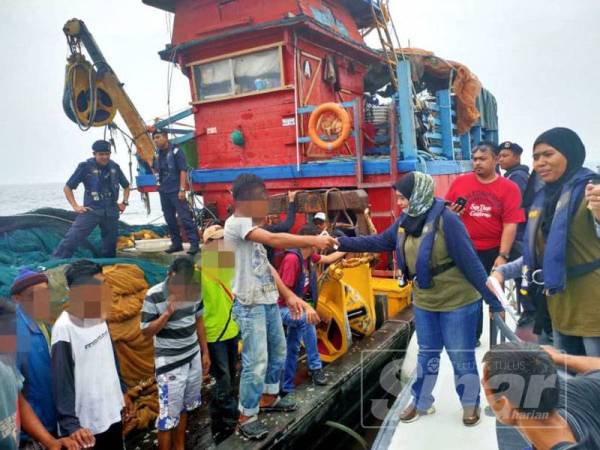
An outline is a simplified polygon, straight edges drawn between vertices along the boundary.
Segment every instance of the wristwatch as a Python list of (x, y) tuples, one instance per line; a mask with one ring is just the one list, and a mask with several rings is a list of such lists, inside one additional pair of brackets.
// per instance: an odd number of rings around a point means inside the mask
[(507, 261), (510, 259), (510, 255), (505, 253), (499, 253), (498, 256), (501, 257)]
[(122, 204), (126, 206), (130, 206), (129, 205), (128, 201), (123, 201)]
[(180, 192), (185, 192), (185, 189), (184, 188), (180, 188), (179, 191)]

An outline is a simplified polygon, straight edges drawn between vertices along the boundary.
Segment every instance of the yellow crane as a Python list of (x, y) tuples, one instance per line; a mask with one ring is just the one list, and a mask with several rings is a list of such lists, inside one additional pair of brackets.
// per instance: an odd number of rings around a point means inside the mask
[[(111, 124), (118, 111), (130, 132), (139, 158), (151, 165), (155, 152), (155, 146), (143, 120), (125, 90), (122, 83), (106, 60), (84, 22), (78, 19), (72, 19), (67, 21), (63, 28), (71, 52), (66, 69), (65, 90), (63, 97), (63, 107), (68, 117), (79, 125), (82, 130), (86, 130), (94, 126), (103, 126)], [(87, 61), (81, 50), (82, 44), (93, 62)]]

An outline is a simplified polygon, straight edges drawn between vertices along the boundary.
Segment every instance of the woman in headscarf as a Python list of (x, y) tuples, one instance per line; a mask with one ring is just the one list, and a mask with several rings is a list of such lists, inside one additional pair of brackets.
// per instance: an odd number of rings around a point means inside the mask
[(340, 251), (353, 252), (395, 252), (400, 284), (413, 280), (413, 300), (417, 336), (419, 345), (417, 378), (412, 387), (413, 400), (399, 418), (404, 422), (412, 422), (421, 416), (434, 413), (432, 393), (438, 373), (441, 350), (445, 348), (453, 365), (455, 376), (456, 390), (463, 407), (463, 423), (467, 426), (478, 424), (480, 417), (479, 379), (475, 357), (476, 331), (482, 296), (494, 312), (502, 312), (502, 306), (485, 285), (487, 277), (484, 269), (474, 250), (466, 230), (460, 218), (446, 207), (443, 200), (434, 197), (434, 181), (428, 174), (413, 172), (403, 177), (395, 186), (397, 203), (404, 212), (395, 223), (379, 235), (352, 238), (348, 237), (339, 238)]
[[(554, 346), (570, 354), (593, 356), (600, 356), (600, 198), (599, 175), (583, 167), (586, 154), (584, 144), (575, 132), (566, 128), (554, 128), (543, 133), (536, 139), (533, 149), (534, 168), (535, 174), (544, 184), (541, 189), (535, 189), (536, 180), (533, 176), (524, 197), (524, 207), (529, 208), (528, 221), (525, 237), (523, 262), (530, 281), (542, 283), (553, 328)], [(493, 275), (501, 281), (510, 277), (502, 267)]]

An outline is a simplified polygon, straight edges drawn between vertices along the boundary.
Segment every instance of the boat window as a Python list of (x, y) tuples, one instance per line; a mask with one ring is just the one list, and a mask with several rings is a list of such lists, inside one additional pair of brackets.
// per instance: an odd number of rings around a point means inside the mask
[(281, 51), (280, 46), (268, 49), (236, 56), (216, 61), (192, 65), (195, 89), (195, 100), (201, 102), (278, 89), (282, 87)]

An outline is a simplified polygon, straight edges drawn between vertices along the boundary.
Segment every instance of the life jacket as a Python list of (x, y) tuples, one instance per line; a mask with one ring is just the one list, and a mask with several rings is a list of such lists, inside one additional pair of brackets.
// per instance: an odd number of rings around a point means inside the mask
[(85, 188), (84, 201), (84, 206), (116, 206), (118, 199), (120, 185), (119, 184), (119, 174), (118, 176), (119, 167), (114, 161), (110, 160), (105, 168), (109, 171), (109, 178), (108, 182), (101, 180), (102, 167), (101, 169), (96, 162), (95, 158), (89, 158), (86, 162), (86, 173), (83, 182)]
[[(408, 271), (404, 249), (407, 236), (402, 225), (408, 216), (404, 213), (399, 219), (396, 249), (396, 259), (401, 276), (405, 279), (411, 279), (417, 284), (420, 289), (430, 289), (433, 285), (433, 277), (438, 275), (455, 266), (454, 262), (441, 265), (437, 267), (431, 267), (431, 259), (435, 238), (440, 220), (444, 214), (450, 213), (447, 209), (443, 200), (436, 198), (431, 208), (428, 213), (426, 221), (423, 227), (421, 243), (418, 250), (416, 265), (416, 274), (409, 274)], [(401, 278), (399, 281), (402, 286), (403, 282)]]
[(158, 173), (158, 181), (161, 186), (168, 186), (170, 183), (179, 188), (179, 171), (177, 168), (175, 157), (175, 153), (182, 150), (170, 144), (169, 145), (169, 149), (167, 150), (166, 159), (167, 166), (165, 171), (160, 164), (160, 155), (163, 150), (159, 150), (155, 160), (155, 169)]
[[(538, 191), (528, 214), (528, 220), (524, 242), (524, 270), (527, 274), (528, 281), (532, 281), (533, 273), (543, 268), (543, 283), (548, 296), (565, 291), (567, 278), (574, 278), (591, 272), (600, 269), (600, 256), (595, 260), (577, 266), (566, 268), (567, 244), (570, 224), (584, 196), (586, 184), (591, 180), (599, 180), (600, 176), (589, 169), (582, 168), (564, 185), (555, 211), (550, 230), (545, 246), (543, 261), (537, 261), (536, 254), (536, 235), (541, 224), (545, 195), (544, 189)], [(538, 282), (540, 277), (536, 276), (534, 281)]]
[[(306, 279), (306, 275), (304, 269), (304, 265), (305, 261), (299, 249), (290, 249), (285, 252), (297, 255), (301, 269), (295, 285), (293, 289), (294, 293), (300, 298), (304, 298), (304, 290)], [(315, 306), (318, 298), (318, 292), (317, 273), (311, 261), (308, 261), (309, 279), (309, 285), (310, 297)]]

